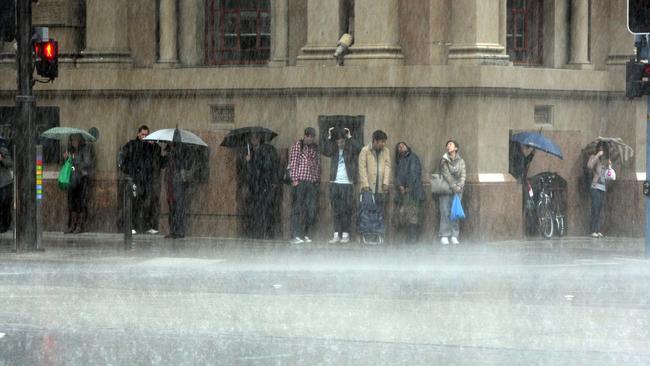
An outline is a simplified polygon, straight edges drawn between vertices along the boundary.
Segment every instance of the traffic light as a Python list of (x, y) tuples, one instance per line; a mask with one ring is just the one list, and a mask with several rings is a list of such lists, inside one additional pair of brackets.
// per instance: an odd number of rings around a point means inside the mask
[(646, 196), (650, 196), (650, 181), (644, 181), (643, 186), (643, 194)]
[(631, 33), (637, 34), (650, 33), (650, 0), (628, 0), (628, 28)]
[(52, 39), (48, 40), (34, 42), (35, 65), (38, 75), (45, 77), (51, 80), (58, 76), (58, 42)]
[(15, 0), (0, 0), (0, 42), (9, 42), (15, 39), (16, 28), (16, 24), (15, 19), (16, 15)]
[(643, 95), (650, 95), (650, 82), (648, 79), (650, 76), (650, 64), (646, 63), (638, 62), (632, 59), (626, 63), (626, 97), (631, 98), (641, 97)]

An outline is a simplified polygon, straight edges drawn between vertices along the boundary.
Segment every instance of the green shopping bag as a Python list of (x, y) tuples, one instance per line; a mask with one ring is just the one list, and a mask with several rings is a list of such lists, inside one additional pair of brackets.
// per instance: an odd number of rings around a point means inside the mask
[(69, 156), (61, 169), (59, 173), (58, 180), (58, 184), (60, 189), (67, 190), (69, 186), (72, 173), (72, 158), (70, 157)]

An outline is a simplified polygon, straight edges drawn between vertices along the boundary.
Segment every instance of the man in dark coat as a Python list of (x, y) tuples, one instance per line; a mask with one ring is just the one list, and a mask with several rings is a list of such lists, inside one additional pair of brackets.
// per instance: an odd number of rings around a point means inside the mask
[(277, 226), (279, 213), (278, 208), (278, 198), (280, 178), (280, 172), (278, 155), (276, 149), (264, 141), (262, 135), (254, 134), (250, 138), (250, 142), (246, 149), (244, 157), (244, 165), (245, 183), (248, 189), (248, 195), (245, 205), (245, 225), (251, 237), (263, 239), (274, 239)]
[(422, 218), (421, 212), (425, 197), (421, 175), (421, 165), (418, 157), (405, 142), (399, 142), (396, 147), (396, 158), (395, 177), (394, 182), (397, 189), (397, 194), (395, 198), (399, 219), (400, 229), (406, 230), (407, 236), (407, 242), (414, 242), (418, 240), (419, 236)]
[(137, 195), (133, 201), (133, 233), (146, 231), (147, 233), (154, 234), (158, 233), (160, 208), (160, 173), (162, 161), (161, 148), (154, 141), (144, 141), (144, 139), (149, 133), (149, 129), (146, 125), (142, 125), (138, 129), (137, 137), (123, 146), (123, 162), (122, 166), (123, 172), (132, 178), (137, 188)]
[(163, 160), (163, 165), (166, 169), (166, 186), (167, 200), (169, 207), (169, 234), (165, 238), (177, 239), (185, 237), (185, 228), (186, 194), (189, 182), (189, 170), (186, 169), (187, 159), (184, 158), (181, 144), (172, 142), (168, 144), (165, 150), (167, 154)]

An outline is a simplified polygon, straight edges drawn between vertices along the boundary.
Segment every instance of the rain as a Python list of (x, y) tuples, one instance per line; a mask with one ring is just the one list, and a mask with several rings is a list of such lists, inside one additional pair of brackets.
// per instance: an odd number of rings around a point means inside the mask
[(650, 240), (647, 236), (650, 188), (646, 175), (650, 81), (650, 6), (642, 0), (201, 0), (5, 0), (0, 9), (0, 365), (650, 365)]

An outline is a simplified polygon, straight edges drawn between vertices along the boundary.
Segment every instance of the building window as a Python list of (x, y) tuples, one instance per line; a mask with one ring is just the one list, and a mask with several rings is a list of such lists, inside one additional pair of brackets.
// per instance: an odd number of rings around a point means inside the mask
[(270, 59), (271, 0), (205, 0), (206, 7), (205, 48), (206, 52), (205, 56), (207, 64), (217, 65), (237, 64), (260, 64), (265, 63)]
[(543, 0), (507, 0), (507, 51), (514, 64), (527, 65), (541, 65), (543, 61), (542, 44), (543, 46)]

